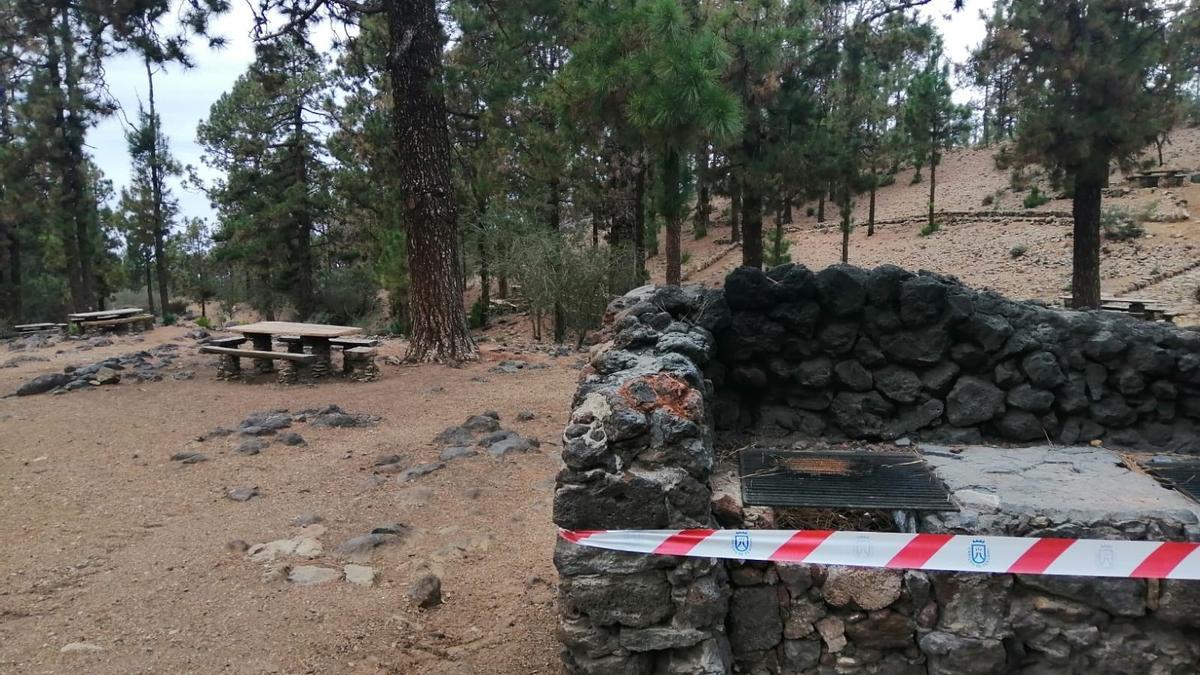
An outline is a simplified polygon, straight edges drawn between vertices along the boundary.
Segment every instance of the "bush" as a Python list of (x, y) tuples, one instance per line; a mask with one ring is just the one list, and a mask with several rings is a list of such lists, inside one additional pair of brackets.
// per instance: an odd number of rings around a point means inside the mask
[(171, 326), (177, 324), (177, 316), (169, 312), (168, 312), (163, 314), (162, 321), (162, 326)]
[(468, 317), (468, 324), (471, 329), (483, 328), (483, 307), (482, 298), (478, 298), (472, 305)]
[(814, 217), (816, 213), (816, 207), (808, 206), (805, 211), (807, 217)]
[[(767, 267), (772, 267), (791, 262), (790, 250), (791, 242), (786, 239), (781, 228), (772, 228), (769, 233), (764, 236), (763, 247), (763, 254), (764, 262)], [(778, 248), (779, 255), (775, 255)]]
[(1037, 186), (1033, 186), (1029, 194), (1023, 199), (1023, 206), (1027, 209), (1032, 209), (1047, 203), (1051, 200), (1049, 196), (1041, 193)]
[(357, 265), (352, 267), (337, 268), (325, 271), (318, 277), (317, 301), (314, 316), (319, 316), (329, 322), (340, 324), (349, 324), (368, 316), (376, 307), (379, 288), (377, 280), (367, 266)]
[(929, 221), (920, 229), (919, 235), (923, 237), (929, 236), (940, 230), (940, 224), (936, 221)]
[(195, 324), (199, 327), (203, 329), (211, 329), (211, 322), (209, 318), (205, 316), (202, 316), (195, 319)]
[(1018, 244), (1010, 249), (1010, 257), (1015, 259), (1021, 257), (1027, 253), (1028, 249), (1026, 245), (1022, 244)]
[(681, 267), (686, 266), (690, 262), (692, 257), (690, 252), (683, 251), (685, 252), (681, 252)]
[(1138, 238), (1145, 234), (1145, 230), (1127, 209), (1119, 207), (1111, 207), (1101, 209), (1100, 226), (1104, 238), (1114, 241), (1123, 241)]
[(188, 309), (186, 301), (180, 300), (170, 300), (167, 304), (166, 309), (167, 313), (173, 314), (177, 316), (185, 314)]
[(536, 338), (540, 339), (542, 320), (554, 316), (556, 304), (561, 307), (565, 330), (573, 333), (580, 344), (586, 331), (599, 327), (609, 300), (608, 285), (613, 272), (611, 260), (629, 258), (607, 249), (595, 249), (586, 245), (576, 245), (556, 233), (536, 231), (517, 238), (509, 250), (509, 255), (499, 263), (519, 287), (520, 294), (528, 304)]

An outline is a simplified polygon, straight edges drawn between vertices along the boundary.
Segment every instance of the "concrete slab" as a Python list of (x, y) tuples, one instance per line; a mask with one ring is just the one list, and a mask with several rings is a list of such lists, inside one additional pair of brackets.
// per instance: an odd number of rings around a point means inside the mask
[(1163, 487), (1150, 476), (1129, 470), (1117, 454), (1104, 448), (1039, 446), (1018, 448), (970, 446), (963, 449), (921, 444), (919, 449), (935, 472), (963, 507), (981, 513), (1000, 513), (1011, 516), (1045, 517), (1053, 521), (1090, 522), (1112, 522), (1143, 519), (1168, 519), (1187, 525), (1200, 523), (1200, 505), (1174, 490)]

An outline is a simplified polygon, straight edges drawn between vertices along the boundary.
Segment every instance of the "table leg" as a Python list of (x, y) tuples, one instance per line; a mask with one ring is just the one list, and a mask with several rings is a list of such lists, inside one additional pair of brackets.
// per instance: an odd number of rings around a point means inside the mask
[(316, 358), (312, 366), (311, 372), (313, 379), (318, 379), (329, 375), (332, 371), (331, 346), (328, 339), (320, 338), (309, 338), (308, 342), (311, 352)]
[[(246, 335), (250, 338), (253, 348), (257, 351), (272, 351), (272, 336), (267, 334), (250, 333)], [(257, 374), (269, 374), (274, 371), (273, 362), (269, 359), (254, 359), (254, 369)]]

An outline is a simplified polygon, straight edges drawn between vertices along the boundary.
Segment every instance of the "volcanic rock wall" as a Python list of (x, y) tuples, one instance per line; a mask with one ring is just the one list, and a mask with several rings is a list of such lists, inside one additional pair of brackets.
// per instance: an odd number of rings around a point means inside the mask
[[(958, 441), (990, 436), (1013, 440), (1105, 441), (1194, 449), (1200, 408), (1200, 334), (1121, 317), (1054, 310), (969, 290), (952, 279), (885, 266), (872, 271), (839, 265), (815, 274), (790, 264), (764, 272), (743, 268), (730, 275), (724, 291), (689, 287), (642, 288), (614, 302), (614, 344), (594, 357), (575, 396), (555, 493), (554, 522), (565, 530), (715, 527), (710, 505), (715, 429), (885, 439), (908, 435)], [(1195, 630), (1200, 598), (1194, 587), (1126, 580), (1114, 591), (1072, 581), (1016, 583), (1013, 578), (750, 564), (602, 551), (559, 538), (554, 557), (560, 576), (560, 631), (566, 669), (572, 673), (723, 673), (727, 672), (872, 673), (1129, 672), (1200, 672)]]

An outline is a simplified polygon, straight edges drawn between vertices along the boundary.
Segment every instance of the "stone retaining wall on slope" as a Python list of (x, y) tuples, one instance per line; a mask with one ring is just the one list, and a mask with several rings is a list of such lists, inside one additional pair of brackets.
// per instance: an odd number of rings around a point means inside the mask
[[(802, 267), (786, 266), (767, 274), (742, 268), (729, 277), (724, 292), (687, 287), (643, 288), (615, 303), (617, 333), (611, 348), (597, 354), (583, 376), (564, 435), (563, 468), (557, 479), (554, 521), (565, 530), (714, 527), (709, 480), (715, 463), (713, 435), (719, 428), (818, 433), (859, 438), (1032, 436), (1032, 426), (1053, 438), (1138, 443), (1164, 442), (1193, 448), (1200, 395), (1200, 334), (1097, 314), (1051, 310), (972, 291), (949, 279), (886, 267), (870, 272), (840, 265), (815, 275)], [(752, 672), (841, 673), (975, 673), (1024, 672), (1196, 672), (1196, 596), (1134, 580), (1141, 613), (1097, 607), (1087, 584), (1046, 590), (1006, 577), (908, 574), (734, 565), (703, 559), (632, 555), (590, 549), (559, 538), (554, 557), (560, 576), (560, 631), (566, 669), (570, 673), (699, 673)], [(845, 587), (899, 589), (895, 597), (863, 601)], [(1165, 596), (1174, 613), (1153, 616)], [(1003, 611), (990, 601), (1003, 597)]]

